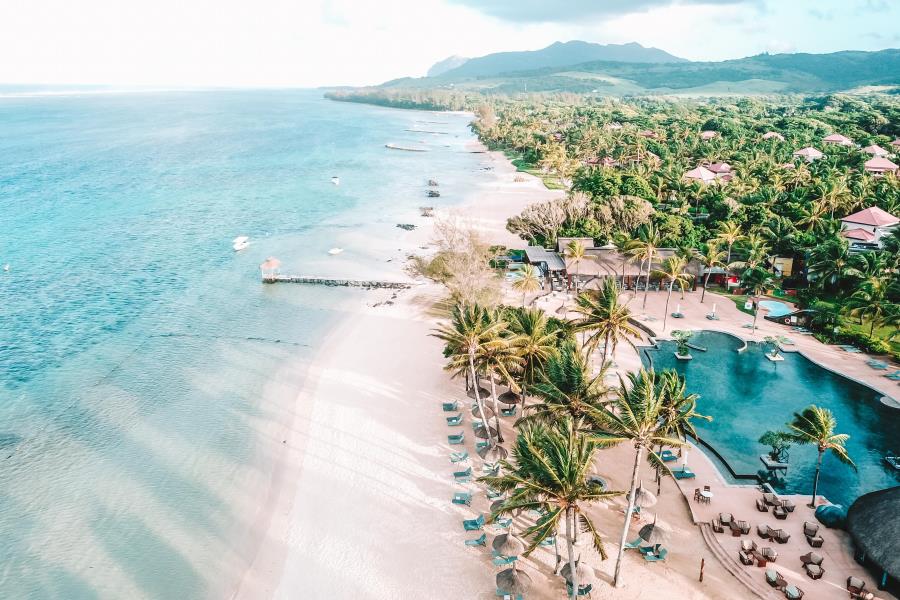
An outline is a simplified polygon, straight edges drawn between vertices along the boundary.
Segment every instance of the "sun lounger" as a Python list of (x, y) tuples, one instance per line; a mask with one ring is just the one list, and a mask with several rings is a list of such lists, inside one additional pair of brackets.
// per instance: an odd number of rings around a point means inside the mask
[(660, 457), (663, 462), (669, 462), (677, 460), (677, 455), (667, 448), (660, 453)]
[(790, 534), (781, 529), (779, 529), (772, 532), (772, 537), (777, 543), (782, 544), (786, 544), (790, 538)]
[(687, 479), (694, 478), (696, 474), (689, 470), (686, 466), (678, 470), (673, 470), (672, 473), (675, 478), (680, 480), (683, 479)]
[(471, 493), (465, 492), (458, 492), (454, 494), (452, 499), (452, 503), (456, 504), (465, 505), (467, 506), (471, 504), (472, 498)]
[(771, 493), (763, 493), (763, 499), (767, 505), (773, 506), (777, 506), (781, 505), (781, 501), (775, 494)]
[(644, 560), (649, 562), (653, 562), (664, 561), (666, 557), (668, 552), (666, 548), (660, 548), (657, 554), (649, 553), (643, 555)]
[(643, 539), (639, 537), (632, 541), (625, 544), (624, 549), (637, 549), (641, 548), (644, 543), (645, 543)]
[(503, 518), (498, 518), (495, 522), (496, 526), (502, 529), (507, 529), (511, 526), (512, 522), (512, 518), (508, 517)]
[(871, 361), (867, 361), (867, 365), (876, 370), (886, 370), (889, 368), (888, 364), (881, 361), (873, 360), (869, 360)]
[(469, 519), (463, 521), (464, 530), (469, 531), (477, 531), (482, 529), (485, 522), (485, 518), (483, 514), (474, 519)]
[(453, 473), (454, 479), (459, 483), (466, 483), (472, 481), (472, 471), (471, 467), (470, 467), (462, 471), (458, 471)]
[(462, 423), (463, 416), (461, 413), (454, 416), (446, 417), (446, 421), (448, 426), (460, 426)]
[(783, 590), (787, 587), (787, 583), (783, 576), (778, 572), (774, 569), (766, 569), (765, 577), (767, 582), (770, 586), (779, 590)]
[(452, 452), (450, 455), (450, 459), (451, 463), (458, 463), (465, 462), (469, 460), (469, 455), (467, 451), (460, 452)]
[(772, 514), (775, 518), (781, 520), (786, 520), (788, 512), (781, 506), (777, 506), (773, 508)]
[(490, 443), (489, 441), (476, 441), (475, 446), (476, 451), (483, 448), (489, 447)]
[(813, 536), (817, 535), (820, 527), (818, 524), (807, 521), (805, 521), (803, 525), (803, 531), (805, 536)]
[(720, 320), (718, 316), (714, 313), (709, 313), (706, 315), (706, 319), (715, 321)]
[(841, 345), (840, 348), (844, 351), (848, 353), (861, 353), (861, 350), (851, 345)]
[[(586, 584), (584, 585), (579, 585), (579, 588), (577, 592), (577, 596), (586, 596), (590, 597), (593, 588), (593, 584)], [(572, 587), (571, 583), (567, 582), (567, 592), (570, 597), (572, 593)]]
[(821, 566), (825, 558), (815, 552), (810, 552), (806, 554), (801, 556), (800, 559), (803, 565), (811, 564)]
[(498, 475), (500, 470), (500, 463), (491, 463), (485, 462), (482, 466), (482, 473), (489, 475)]
[(490, 488), (487, 488), (486, 495), (489, 500), (495, 500), (500, 498), (503, 496), (503, 492), (494, 490)]
[(448, 440), (449, 444), (454, 445), (460, 445), (464, 444), (464, 433), (458, 433), (460, 434), (449, 435)]
[(813, 536), (806, 536), (807, 541), (811, 548), (821, 548), (824, 543), (824, 538), (819, 535)]
[(781, 506), (789, 513), (795, 512), (796, 505), (791, 500), (787, 499), (783, 499), (781, 502)]
[(452, 402), (446, 402), (442, 404), (442, 408), (444, 412), (453, 412), (459, 410), (459, 404), (457, 400)]
[(483, 534), (477, 538), (465, 540), (465, 546), (486, 546), (486, 534)]
[(500, 556), (494, 557), (492, 561), (495, 566), (506, 566), (511, 564), (517, 560), (517, 557), (513, 556), (509, 557)]
[(555, 536), (549, 536), (540, 542), (539, 545), (545, 547), (553, 546), (556, 540)]
[(756, 506), (758, 511), (763, 512), (768, 512), (769, 509), (768, 506), (763, 499), (759, 498), (756, 501)]
[(512, 417), (516, 415), (516, 406), (513, 406), (509, 408), (505, 408), (501, 409), (501, 416), (508, 417)]
[(799, 600), (803, 597), (804, 593), (800, 588), (794, 585), (790, 585), (785, 588), (784, 591), (785, 596), (790, 600)]
[(807, 564), (803, 566), (806, 572), (806, 573), (811, 579), (816, 580), (821, 578), (824, 574), (824, 570), (821, 566), (812, 564)]
[(496, 591), (496, 595), (504, 600), (523, 600), (523, 596), (521, 594), (514, 597), (513, 595), (505, 593), (498, 589)]

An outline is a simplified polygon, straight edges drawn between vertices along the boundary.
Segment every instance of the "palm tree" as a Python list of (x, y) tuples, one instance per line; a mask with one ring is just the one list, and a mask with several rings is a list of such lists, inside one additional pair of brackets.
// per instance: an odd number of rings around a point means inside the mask
[(657, 251), (661, 244), (661, 235), (656, 227), (653, 223), (649, 223), (641, 228), (632, 250), (632, 256), (642, 261), (647, 263), (647, 270), (645, 291), (642, 308), (645, 308), (649, 290), (650, 272), (651, 272), (653, 259)]
[(698, 258), (705, 270), (705, 275), (703, 289), (700, 302), (703, 304), (709, 280), (712, 270), (720, 267), (724, 267), (727, 263), (722, 262), (725, 257), (725, 252), (719, 249), (718, 245), (710, 240), (705, 252), (701, 253)]
[[(712, 417), (696, 413), (696, 406), (700, 395), (688, 393), (686, 380), (675, 371), (667, 370), (659, 374), (660, 384), (664, 397), (664, 403), (661, 412), (666, 434), (676, 438), (686, 443), (688, 435), (699, 440), (699, 436), (693, 424), (693, 419), (703, 419), (711, 422)], [(662, 474), (668, 470), (663, 463), (657, 463), (658, 493), (661, 489)], [(659, 446), (657, 451), (661, 452), (663, 447)]]
[(888, 298), (885, 287), (879, 280), (866, 281), (846, 300), (845, 307), (851, 315), (859, 317), (861, 323), (864, 317), (870, 318), (871, 323), (869, 336), (873, 336), (875, 328), (883, 323), (886, 315), (889, 311), (891, 303)]
[(813, 405), (809, 405), (802, 413), (795, 413), (793, 421), (788, 424), (789, 431), (787, 437), (797, 444), (808, 444), (816, 446), (818, 453), (812, 493), (812, 500), (809, 506), (815, 509), (818, 483), (823, 456), (827, 450), (842, 462), (849, 465), (855, 469), (855, 465), (850, 458), (845, 445), (850, 436), (846, 434), (836, 434), (835, 430), (837, 425), (835, 417), (830, 410)]
[[(747, 290), (749, 290), (752, 296), (757, 296), (761, 295), (773, 285), (773, 279), (770, 273), (761, 267), (752, 267), (745, 270), (741, 277), (741, 285)], [(756, 326), (759, 310), (757, 305), (754, 310), (754, 315), (751, 332), (755, 335)]]
[(621, 257), (621, 266), (622, 270), (621, 275), (623, 289), (625, 285), (625, 273), (626, 265), (633, 249), (634, 249), (636, 242), (628, 236), (622, 233), (616, 233), (612, 239), (612, 243), (616, 248)]
[(583, 510), (587, 505), (622, 495), (620, 491), (604, 491), (603, 487), (588, 477), (593, 466), (596, 452), (604, 444), (579, 433), (571, 421), (565, 420), (554, 427), (534, 425), (521, 428), (512, 452), (513, 462), (501, 460), (501, 475), (478, 478), (492, 488), (510, 493), (499, 509), (491, 514), (491, 521), (501, 515), (527, 510), (537, 510), (545, 513), (537, 522), (522, 533), (530, 542), (523, 556), (529, 556), (543, 541), (557, 532), (563, 521), (566, 533), (568, 561), (572, 575), (570, 598), (576, 598), (579, 588), (574, 542), (577, 529), (589, 533), (594, 547), (604, 561), (606, 557), (602, 539), (596, 526)]
[(575, 309), (582, 317), (572, 322), (575, 331), (593, 331), (586, 341), (587, 348), (594, 349), (602, 338), (604, 343), (602, 359), (602, 364), (606, 363), (607, 353), (610, 349), (613, 357), (619, 340), (623, 339), (635, 347), (630, 338), (640, 339), (640, 332), (630, 323), (631, 313), (626, 304), (620, 303), (618, 287), (612, 278), (606, 278), (602, 287), (597, 291), (590, 290), (578, 296)]
[[(498, 378), (514, 389), (516, 385), (514, 379), (514, 374), (520, 372), (522, 365), (522, 359), (516, 347), (512, 344), (507, 336), (502, 336), (499, 341), (480, 345), (476, 352), (476, 365), (489, 376), (492, 402), (499, 443), (503, 441), (499, 418), (500, 412), (496, 387), (496, 383)], [(502, 322), (498, 311), (488, 311), (486, 318), (489, 322)]]
[(668, 314), (669, 303), (673, 287), (676, 282), (683, 288), (686, 283), (690, 283), (694, 279), (692, 275), (685, 273), (685, 269), (687, 265), (685, 259), (679, 256), (674, 255), (665, 259), (662, 263), (660, 268), (654, 271), (654, 275), (668, 282), (668, 290), (666, 300), (663, 327), (663, 331), (665, 331)]
[(847, 275), (854, 275), (858, 272), (853, 268), (853, 258), (850, 252), (848, 241), (844, 238), (832, 238), (812, 249), (808, 266), (810, 276), (820, 287), (836, 287)]
[(615, 586), (621, 585), (621, 568), (634, 506), (635, 491), (640, 475), (640, 464), (645, 452), (649, 454), (654, 464), (662, 464), (660, 457), (654, 452), (653, 447), (662, 445), (679, 447), (685, 443), (677, 437), (677, 429), (687, 427), (682, 421), (690, 421), (695, 415), (689, 401), (678, 411), (669, 411), (667, 405), (667, 388), (654, 372), (643, 369), (628, 374), (628, 383), (620, 378), (620, 388), (616, 397), (602, 408), (596, 415), (597, 424), (596, 437), (605, 443), (630, 442), (635, 450), (629, 498), (614, 577)]
[(605, 402), (609, 390), (604, 383), (606, 364), (597, 375), (592, 375), (588, 360), (574, 343), (566, 342), (560, 348), (558, 352), (550, 357), (540, 378), (531, 386), (531, 394), (540, 400), (526, 407), (527, 413), (517, 421), (517, 425), (533, 422), (554, 423), (564, 419), (571, 419), (579, 426), (594, 419)]
[(500, 336), (507, 325), (499, 319), (491, 318), (490, 311), (476, 304), (470, 305), (457, 304), (452, 308), (450, 324), (441, 324), (431, 335), (445, 342), (444, 356), (449, 360), (444, 369), (457, 376), (466, 372), (473, 382), (475, 400), (481, 416), (482, 423), (487, 433), (489, 443), (493, 444), (493, 440), (480, 394), (476, 366), (476, 357), (487, 347), (498, 345), (503, 346), (508, 343)]
[(726, 265), (731, 264), (731, 258), (732, 248), (734, 244), (740, 241), (744, 238), (740, 225), (730, 221), (726, 221), (720, 225), (715, 239), (719, 241), (727, 246), (727, 252)]
[(581, 261), (587, 258), (592, 258), (586, 254), (586, 246), (578, 239), (569, 241), (565, 249), (565, 256), (575, 264), (575, 292), (578, 293), (579, 275), (579, 267)]
[(508, 332), (512, 333), (514, 337), (510, 340), (511, 345), (515, 348), (521, 361), (519, 376), (522, 398), (526, 396), (526, 387), (532, 385), (543, 371), (547, 362), (557, 351), (558, 334), (550, 329), (548, 317), (544, 311), (536, 309), (513, 310), (508, 317)]
[(521, 269), (517, 278), (513, 281), (512, 286), (514, 290), (522, 292), (522, 306), (525, 307), (526, 295), (537, 291), (541, 289), (541, 282), (536, 270), (533, 265), (527, 264)]

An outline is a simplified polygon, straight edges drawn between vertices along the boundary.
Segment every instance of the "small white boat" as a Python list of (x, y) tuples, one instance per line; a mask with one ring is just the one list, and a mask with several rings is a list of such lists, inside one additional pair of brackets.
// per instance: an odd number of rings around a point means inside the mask
[(335, 247), (335, 248), (330, 249), (328, 252), (329, 255), (335, 255), (339, 254), (343, 252), (342, 248)]
[(232, 246), (234, 251), (237, 252), (246, 249), (250, 245), (249, 241), (249, 237), (245, 236), (237, 236), (233, 241)]
[(339, 185), (340, 183), (340, 178), (337, 176), (333, 176), (331, 179), (331, 183), (335, 185)]

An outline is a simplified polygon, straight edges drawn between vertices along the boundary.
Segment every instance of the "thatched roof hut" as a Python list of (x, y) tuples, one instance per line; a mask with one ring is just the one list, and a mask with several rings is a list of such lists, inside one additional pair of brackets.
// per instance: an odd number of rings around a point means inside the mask
[(888, 577), (900, 582), (900, 506), (900, 486), (869, 493), (859, 497), (848, 510), (846, 526), (854, 541), (859, 555), (864, 555), (866, 559), (876, 566), (882, 571), (881, 580), (881, 587), (886, 586)]

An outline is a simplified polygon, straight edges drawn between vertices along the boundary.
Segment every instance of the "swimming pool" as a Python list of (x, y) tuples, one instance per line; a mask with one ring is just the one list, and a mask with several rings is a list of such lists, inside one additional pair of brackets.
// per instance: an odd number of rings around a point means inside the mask
[(769, 300), (763, 300), (758, 303), (760, 307), (767, 310), (767, 315), (771, 317), (781, 317), (790, 314), (796, 310), (793, 307), (782, 302)]
[[(702, 439), (714, 447), (737, 473), (754, 474), (764, 470), (758, 456), (769, 450), (756, 441), (767, 429), (784, 429), (794, 413), (813, 403), (831, 410), (837, 419), (838, 432), (851, 434), (847, 447), (859, 471), (853, 470), (828, 454), (824, 457), (819, 492), (833, 502), (848, 506), (862, 493), (897, 485), (900, 477), (883, 462), (884, 455), (900, 450), (900, 411), (883, 405), (878, 392), (824, 369), (797, 353), (785, 353), (783, 362), (766, 361), (762, 345), (750, 343), (744, 352), (736, 352), (744, 343), (729, 335), (713, 332), (698, 332), (691, 341), (692, 345), (706, 348), (707, 352), (692, 350), (693, 361), (677, 361), (674, 356), (674, 342), (659, 342), (659, 349), (643, 349), (641, 358), (647, 365), (649, 356), (655, 369), (674, 369), (685, 376), (689, 391), (700, 394), (698, 411), (713, 417), (713, 422), (698, 421), (696, 427)], [(789, 468), (783, 479), (773, 484), (779, 492), (811, 494), (816, 452), (813, 447), (792, 446), (789, 451)]]

